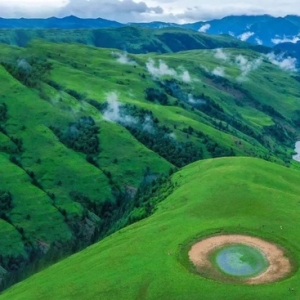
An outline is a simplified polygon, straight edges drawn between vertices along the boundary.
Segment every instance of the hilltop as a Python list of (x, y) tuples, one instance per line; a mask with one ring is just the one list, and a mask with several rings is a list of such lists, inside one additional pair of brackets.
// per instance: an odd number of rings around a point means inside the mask
[(239, 48), (252, 49), (262, 52), (267, 52), (270, 50), (263, 47), (254, 46), (227, 35), (212, 36), (207, 34), (179, 28), (152, 29), (135, 26), (128, 26), (119, 28), (91, 29), (62, 30), (60, 29), (13, 29), (9, 30), (5, 29), (0, 30), (0, 43), (3, 43), (14, 46), (25, 47), (34, 39), (42, 39), (50, 42), (61, 43), (79, 43), (91, 46), (106, 48), (114, 48), (136, 54), (145, 53), (170, 53), (189, 50), (202, 49), (229, 48)]
[[(95, 298), (108, 299), (200, 299), (266, 299), (291, 299), (299, 297), (298, 283), (299, 279), (298, 265), (294, 262), (299, 260), (299, 237), (298, 233), (299, 213), (299, 189), (300, 172), (254, 158), (222, 158), (201, 161), (188, 166), (172, 176), (171, 181), (174, 191), (159, 204), (155, 213), (150, 217), (115, 233), (101, 242), (53, 266), (6, 291), (0, 299), (69, 299), (91, 299)], [(293, 273), (286, 279), (275, 284), (255, 285), (226, 284), (216, 281), (208, 280), (197, 274), (189, 261), (187, 252), (195, 241), (219, 233), (242, 233), (256, 236), (277, 243), (284, 248), (294, 265)]]
[(300, 17), (296, 15), (288, 15), (284, 17), (276, 17), (269, 15), (238, 15), (236, 16), (227, 16), (221, 19), (216, 19), (184, 24), (170, 23), (162, 22), (126, 23), (126, 24), (100, 18), (94, 19), (82, 19), (75, 16), (70, 16), (62, 18), (51, 17), (47, 19), (28, 19), (24, 18), (18, 19), (8, 19), (0, 18), (0, 28), (5, 29), (84, 29), (117, 28), (132, 26), (136, 26), (144, 28), (159, 29), (173, 28), (193, 30), (193, 31), (206, 33), (212, 35), (219, 35), (224, 34), (233, 36), (243, 41), (247, 41), (255, 45), (261, 45), (269, 47), (273, 47), (281, 43), (289, 42), (296, 43), (299, 39), (300, 21)]

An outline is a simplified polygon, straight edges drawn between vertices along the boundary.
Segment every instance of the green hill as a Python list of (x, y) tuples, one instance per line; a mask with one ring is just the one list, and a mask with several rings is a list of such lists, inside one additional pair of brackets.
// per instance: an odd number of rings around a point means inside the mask
[(59, 263), (13, 287), (4, 293), (0, 299), (112, 299), (206, 299), (298, 299), (299, 295), (298, 283), (299, 279), (298, 264), (295, 265), (294, 273), (288, 279), (272, 284), (252, 286), (233, 284), (227, 284), (205, 279), (195, 273), (187, 257), (188, 246), (201, 237), (215, 233), (247, 233), (278, 243), (287, 250), (292, 261), (299, 261), (299, 241), (298, 234), (299, 215), (300, 172), (288, 168), (253, 158), (223, 158), (206, 160), (192, 164), (172, 176), (171, 181), (174, 190), (158, 207), (153, 216), (119, 231), (97, 244)]
[[(254, 156), (289, 166), (300, 122), (298, 104), (300, 84), (294, 76), (272, 64), (265, 56), (248, 49), (225, 49), (227, 60), (221, 60), (216, 50), (198, 50), (168, 54), (148, 54), (130, 55), (114, 49), (104, 49), (76, 44), (59, 44), (37, 40), (22, 48), (1, 44), (0, 52), (0, 81), (3, 85), (0, 91), (0, 197), (1, 213), (0, 231), (7, 233), (0, 237), (1, 252), (0, 261), (2, 283), (4, 287), (41, 268), (89, 245), (117, 230), (152, 214), (157, 202), (148, 202), (158, 187), (176, 170), (200, 159), (228, 156)], [(221, 66), (224, 76), (219, 76)]]
[(0, 30), (0, 43), (24, 47), (31, 41), (38, 38), (43, 39), (47, 41), (59, 43), (79, 43), (92, 46), (107, 48), (114, 48), (127, 51), (131, 53), (143, 53), (156, 52), (161, 53), (176, 52), (197, 49), (234, 48), (239, 48), (254, 49), (258, 51), (268, 51), (266, 47), (254, 46), (227, 35), (213, 36), (189, 30), (177, 28), (153, 29), (147, 28), (143, 28), (136, 26), (127, 26), (127, 27), (104, 29), (82, 29), (72, 30), (50, 29), (4, 29)]

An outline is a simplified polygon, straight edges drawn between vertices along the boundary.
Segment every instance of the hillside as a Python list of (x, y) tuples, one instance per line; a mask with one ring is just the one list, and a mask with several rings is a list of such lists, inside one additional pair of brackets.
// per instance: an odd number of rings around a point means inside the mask
[(288, 278), (275, 284), (251, 285), (226, 284), (216, 281), (206, 279), (197, 274), (189, 261), (187, 252), (194, 242), (206, 236), (219, 233), (244, 233), (260, 237), (280, 244), (287, 252), (293, 262), (299, 261), (299, 237), (298, 233), (299, 215), (300, 172), (254, 158), (222, 158), (201, 161), (188, 166), (173, 176), (171, 180), (174, 190), (158, 207), (153, 216), (119, 231), (97, 244), (59, 263), (13, 287), (0, 296), (0, 300), (11, 299), (83, 299), (181, 299), (216, 299), (233, 300), (244, 299), (248, 300), (259, 299), (269, 300), (298, 299), (300, 295), (298, 287), (299, 277), (298, 265), (294, 265), (294, 271)]
[(152, 52), (165, 53), (199, 49), (232, 48), (243, 48), (266, 52), (269, 50), (262, 47), (252, 46), (228, 35), (224, 36), (210, 36), (206, 34), (179, 28), (168, 28), (155, 30), (147, 28), (143, 28), (136, 26), (126, 26), (128, 27), (101, 29), (78, 29), (74, 30), (46, 29), (0, 29), (0, 43), (4, 43), (10, 45), (24, 47), (34, 39), (43, 39), (47, 41), (59, 43), (79, 43), (92, 46), (107, 48), (114, 48), (133, 53), (147, 53)]
[(34, 18), (28, 19), (24, 18), (16, 19), (10, 19), (0, 18), (0, 28), (11, 29), (45, 29), (49, 28), (54, 29), (54, 28), (59, 29), (69, 29), (92, 28), (109, 28), (122, 27), (123, 24), (113, 21), (103, 19), (99, 18), (95, 19), (81, 19), (75, 16), (69, 16), (64, 18), (59, 18), (53, 17), (45, 19), (32, 19)]
[(223, 18), (184, 24), (169, 23), (157, 21), (156, 22), (132, 23), (124, 24), (117, 22), (99, 18), (95, 19), (82, 19), (75, 16), (70, 16), (62, 18), (53, 17), (45, 19), (28, 19), (24, 18), (18, 19), (8, 19), (0, 18), (0, 29), (58, 29), (62, 30), (69, 29), (84, 29), (117, 28), (132, 26), (144, 28), (159, 29), (175, 28), (192, 30), (198, 33), (198, 31), (212, 35), (230, 35), (235, 37), (240, 40), (249, 42), (254, 45), (261, 45), (269, 47), (273, 47), (280, 43), (291, 42), (296, 43), (299, 39), (300, 21), (300, 17), (296, 15), (288, 15), (284, 17), (276, 17), (269, 15), (232, 15)]
[(168, 54), (154, 54), (132, 55), (113, 49), (103, 49), (77, 44), (59, 44), (38, 40), (31, 42), (25, 49), (1, 44), (0, 53), (0, 82), (5, 83), (0, 92), (0, 190), (1, 216), (0, 229), (7, 234), (0, 236), (1, 255), (0, 259), (2, 283), (4, 287), (68, 254), (73, 253), (93, 243), (124, 226), (140, 220), (152, 214), (156, 204), (148, 201), (170, 173), (197, 160), (225, 156), (254, 156), (289, 166), (300, 125), (299, 104), (300, 84), (292, 71), (280, 69), (280, 61), (247, 49), (199, 50)]

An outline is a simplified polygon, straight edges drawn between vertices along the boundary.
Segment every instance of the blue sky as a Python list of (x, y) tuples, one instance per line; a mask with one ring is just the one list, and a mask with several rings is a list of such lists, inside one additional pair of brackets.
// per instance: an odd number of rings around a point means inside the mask
[(283, 16), (287, 14), (292, 14), (298, 11), (300, 14), (300, 0), (226, 0), (228, 1), (220, 0), (162, 0), (158, 1), (154, 0), (145, 0), (143, 1), (129, 0), (34, 0), (0, 0), (0, 17), (45, 17), (56, 16), (61, 17), (73, 14), (82, 17), (96, 18), (99, 17), (115, 20), (122, 22), (151, 21), (158, 20), (172, 22), (191, 22), (219, 18), (233, 14), (269, 14), (277, 16)]

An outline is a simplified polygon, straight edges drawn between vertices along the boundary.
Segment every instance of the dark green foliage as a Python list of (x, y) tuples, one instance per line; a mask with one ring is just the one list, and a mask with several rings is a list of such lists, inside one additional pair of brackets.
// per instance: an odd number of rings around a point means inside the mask
[(157, 101), (163, 105), (168, 105), (168, 98), (166, 94), (162, 91), (158, 89), (154, 88), (147, 88), (145, 91), (146, 96), (146, 100), (153, 102)]
[(44, 58), (37, 56), (39, 57), (20, 58), (15, 62), (3, 62), (1, 63), (10, 74), (25, 85), (29, 87), (37, 87), (41, 81), (45, 80), (52, 68), (52, 64)]
[[(128, 225), (143, 219), (151, 215), (155, 211), (157, 204), (164, 200), (171, 194), (174, 189), (174, 185), (169, 177), (161, 177), (156, 180), (152, 181), (149, 183), (143, 182), (139, 188), (136, 194), (133, 203), (135, 207), (129, 211), (131, 211), (128, 218)], [(171, 169), (170, 171), (170, 175), (175, 170)]]
[(161, 82), (160, 80), (158, 83), (165, 91), (167, 94), (173, 97), (178, 99), (180, 101), (188, 102), (188, 97), (187, 93), (183, 90), (179, 82), (175, 79), (168, 79)]
[(8, 117), (7, 112), (8, 112), (7, 105), (4, 103), (0, 103), (0, 122), (2, 122), (6, 121)]
[(66, 93), (67, 93), (76, 99), (80, 101), (85, 99), (86, 97), (86, 95), (84, 94), (78, 93), (77, 91), (69, 89), (68, 89), (64, 91), (66, 91)]
[(165, 126), (160, 126), (157, 119), (154, 117), (152, 112), (132, 105), (127, 105), (121, 108), (123, 115), (129, 115), (135, 118), (136, 122), (134, 123), (124, 123), (120, 122), (123, 126), (127, 128), (134, 137), (150, 149), (163, 157), (177, 167), (181, 167), (200, 159), (203, 158), (202, 149), (197, 147), (191, 142), (184, 143), (176, 140), (172, 135), (172, 130)]
[(9, 192), (1, 191), (0, 192), (0, 213), (2, 213), (10, 211), (13, 207), (12, 196)]
[(282, 125), (278, 123), (274, 124), (276, 125), (269, 126), (265, 126), (263, 130), (263, 133), (266, 134), (273, 136), (275, 139), (281, 143), (292, 142), (296, 140), (291, 137), (290, 137), (288, 133)]
[[(100, 146), (98, 134), (100, 130), (99, 126), (95, 124), (95, 121), (90, 117), (82, 117), (75, 123), (71, 123), (67, 129), (68, 130), (62, 131), (54, 126), (50, 127), (59, 138), (61, 142), (65, 144), (66, 146), (75, 150), (76, 151), (81, 152), (88, 155), (92, 155), (99, 154), (100, 150)], [(87, 157), (87, 160), (91, 161), (90, 157)]]

